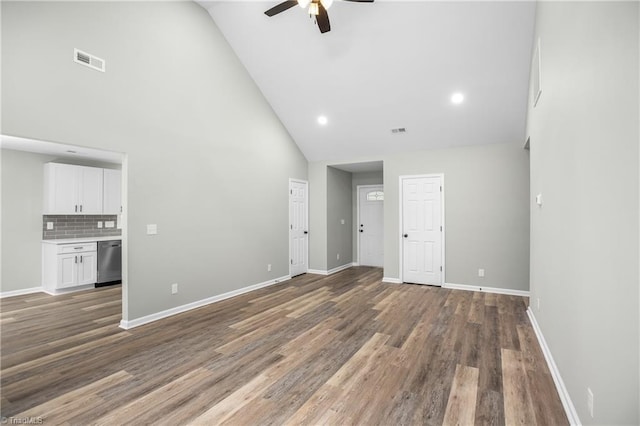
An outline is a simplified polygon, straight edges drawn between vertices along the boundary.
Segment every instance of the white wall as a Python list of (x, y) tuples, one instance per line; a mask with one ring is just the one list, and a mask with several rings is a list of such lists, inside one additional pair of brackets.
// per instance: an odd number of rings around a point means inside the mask
[[(137, 318), (288, 274), (288, 178), (307, 179), (307, 162), (205, 10), (193, 2), (2, 2), (2, 133), (11, 135), (128, 153), (128, 281), (125, 286), (128, 301), (124, 320)], [(97, 72), (71, 61), (74, 47), (106, 59), (106, 73)], [(146, 224), (158, 224), (158, 235), (146, 236)], [(178, 282), (181, 292), (170, 295), (170, 284)], [(268, 263), (273, 265), (272, 273), (265, 270)]]
[[(528, 128), (531, 136), (531, 194), (542, 194), (544, 203), (541, 208), (531, 202), (531, 301), (540, 300), (540, 309), (534, 312), (580, 419), (585, 424), (636, 424), (640, 423), (639, 402), (639, 216), (639, 59), (639, 4), (635, 2), (538, 2), (536, 32), (541, 42), (542, 94), (536, 108), (530, 108)], [(589, 415), (587, 406), (587, 387), (594, 393), (594, 418)]]

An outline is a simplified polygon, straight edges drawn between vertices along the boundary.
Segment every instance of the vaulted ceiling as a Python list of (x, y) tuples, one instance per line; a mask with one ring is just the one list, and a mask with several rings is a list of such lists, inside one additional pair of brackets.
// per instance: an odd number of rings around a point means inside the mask
[[(521, 1), (468, 2), (396, 1), (376, 1), (372, 3), (353, 3), (336, 0), (329, 10), (331, 32), (322, 34), (304, 9), (297, 6), (271, 18), (263, 13), (279, 1), (197, 1), (206, 8), (278, 116), (309, 161), (332, 160), (339, 161), (380, 157), (398, 151), (409, 151), (465, 145), (499, 143), (523, 143), (536, 3)], [(464, 101), (456, 105), (450, 100), (454, 93), (464, 94)], [(317, 118), (322, 115), (328, 119), (325, 125), (319, 124)], [(405, 133), (392, 133), (396, 128), (406, 128)]]

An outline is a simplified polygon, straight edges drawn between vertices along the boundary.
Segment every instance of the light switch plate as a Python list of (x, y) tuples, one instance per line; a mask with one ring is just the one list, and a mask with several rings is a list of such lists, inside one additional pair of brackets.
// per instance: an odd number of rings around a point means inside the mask
[(54, 228), (54, 223), (52, 222), (47, 222), (46, 225), (46, 229), (49, 230), (53, 230)]
[(155, 224), (147, 224), (147, 235), (156, 235), (157, 233), (157, 225)]
[(97, 224), (97, 228), (103, 228), (103, 223), (102, 221), (98, 221)]

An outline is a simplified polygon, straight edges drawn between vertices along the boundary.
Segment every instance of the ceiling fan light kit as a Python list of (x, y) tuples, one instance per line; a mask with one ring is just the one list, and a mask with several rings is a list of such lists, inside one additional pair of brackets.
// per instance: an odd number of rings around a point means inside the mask
[[(289, 0), (281, 3), (264, 12), (267, 16), (271, 17), (276, 15), (298, 5), (302, 8), (308, 8), (309, 15), (314, 17), (321, 33), (324, 33), (330, 31), (330, 24), (327, 12), (335, 0)], [(373, 3), (374, 0), (342, 0), (344, 1), (362, 3)]]

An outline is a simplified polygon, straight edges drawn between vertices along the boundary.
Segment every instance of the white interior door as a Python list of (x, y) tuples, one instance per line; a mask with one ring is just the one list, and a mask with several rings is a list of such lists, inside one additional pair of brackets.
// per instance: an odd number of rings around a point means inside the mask
[(372, 186), (368, 185), (358, 187), (358, 231), (359, 265), (382, 267), (384, 262), (383, 235), (383, 214), (384, 198), (383, 185), (378, 185)]
[(290, 218), (290, 275), (293, 277), (307, 272), (308, 268), (308, 183), (304, 181), (290, 180), (290, 196), (289, 200)]
[(437, 285), (442, 285), (443, 269), (443, 253), (442, 188), (442, 176), (429, 177), (411, 177), (401, 178), (402, 186), (402, 248), (403, 282)]

